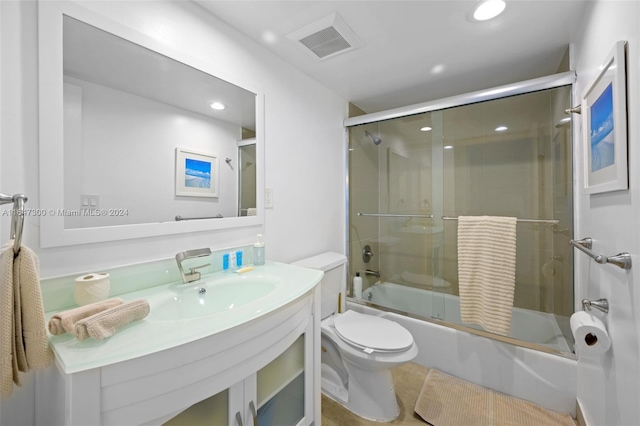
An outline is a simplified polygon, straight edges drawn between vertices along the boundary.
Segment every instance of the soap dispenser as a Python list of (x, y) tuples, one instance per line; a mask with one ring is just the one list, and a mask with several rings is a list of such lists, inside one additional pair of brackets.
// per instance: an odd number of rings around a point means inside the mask
[(262, 234), (257, 234), (257, 240), (253, 247), (253, 264), (258, 266), (265, 264), (265, 245), (262, 239)]

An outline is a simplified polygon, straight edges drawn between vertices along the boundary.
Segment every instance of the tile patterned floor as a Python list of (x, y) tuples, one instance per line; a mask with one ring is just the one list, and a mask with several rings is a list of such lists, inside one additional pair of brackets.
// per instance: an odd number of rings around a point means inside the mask
[(370, 426), (391, 425), (414, 426), (429, 426), (414, 411), (415, 404), (429, 369), (420, 365), (413, 363), (408, 363), (392, 370), (392, 373), (397, 397), (400, 408), (400, 415), (396, 420), (386, 423), (375, 422), (360, 418), (336, 402), (327, 397), (322, 394), (322, 426)]

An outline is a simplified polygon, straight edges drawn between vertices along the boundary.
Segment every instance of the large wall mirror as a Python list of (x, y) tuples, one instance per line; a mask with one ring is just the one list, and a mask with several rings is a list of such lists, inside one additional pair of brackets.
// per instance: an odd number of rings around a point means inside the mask
[(41, 246), (48, 247), (258, 225), (262, 223), (263, 163), (263, 97), (258, 90), (224, 76), (210, 64), (169, 49), (157, 41), (70, 2), (40, 2), (39, 42), (40, 60), (40, 176)]

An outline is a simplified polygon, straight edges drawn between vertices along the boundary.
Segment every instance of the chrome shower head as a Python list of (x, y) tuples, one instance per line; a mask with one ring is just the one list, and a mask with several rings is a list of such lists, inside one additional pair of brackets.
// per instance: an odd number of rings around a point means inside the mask
[(374, 135), (368, 131), (365, 130), (365, 135), (370, 137), (374, 143), (375, 145), (379, 145), (382, 141), (379, 137)]

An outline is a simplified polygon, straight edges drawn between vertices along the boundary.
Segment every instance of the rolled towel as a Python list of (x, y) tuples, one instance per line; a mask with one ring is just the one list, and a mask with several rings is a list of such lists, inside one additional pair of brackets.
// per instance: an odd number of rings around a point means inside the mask
[(79, 341), (91, 337), (97, 340), (102, 340), (113, 335), (120, 329), (131, 322), (145, 318), (149, 314), (150, 308), (148, 302), (143, 299), (137, 299), (98, 313), (89, 317), (82, 319), (76, 323), (76, 336)]
[(48, 324), (49, 332), (53, 335), (59, 335), (68, 332), (73, 335), (76, 336), (75, 326), (76, 322), (82, 319), (96, 314), (124, 303), (124, 300), (120, 298), (114, 298), (89, 304), (76, 308), (60, 312), (53, 315)]

